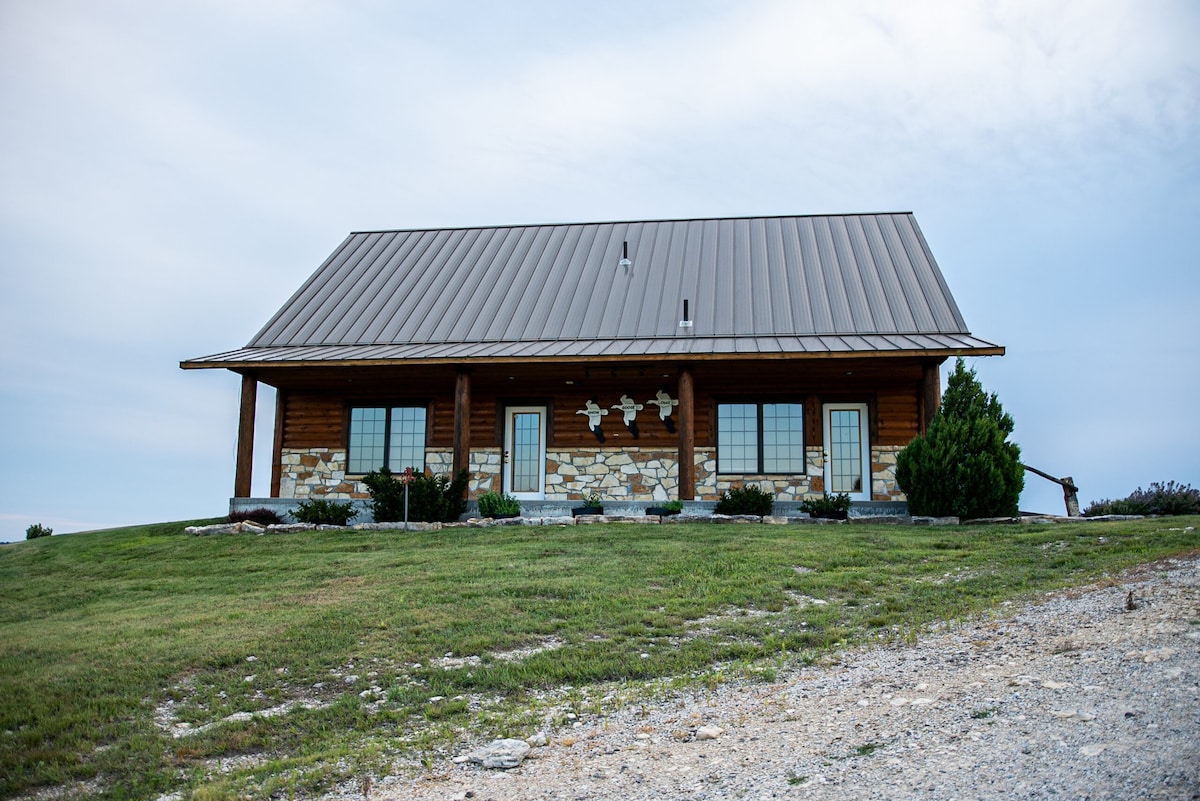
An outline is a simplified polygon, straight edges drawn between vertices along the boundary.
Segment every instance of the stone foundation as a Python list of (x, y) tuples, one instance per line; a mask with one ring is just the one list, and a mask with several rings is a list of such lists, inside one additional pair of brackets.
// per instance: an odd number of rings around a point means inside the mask
[[(666, 501), (678, 498), (678, 462), (676, 450), (595, 447), (547, 451), (546, 500), (577, 500), (593, 492), (610, 501)], [(366, 499), (370, 497), (362, 483), (346, 476), (346, 451), (333, 449), (296, 449), (283, 451), (280, 498)], [(806, 449), (806, 473), (802, 475), (721, 475), (716, 472), (716, 450), (698, 449), (694, 452), (697, 501), (716, 501), (726, 490), (751, 484), (773, 494), (781, 503), (818, 496), (824, 491), (822, 450), (819, 446)], [(896, 458), (900, 446), (872, 447), (872, 501), (905, 501), (895, 479)], [(484, 448), (471, 451), (469, 496), (474, 498), (488, 491), (501, 490), (501, 448)], [(435, 474), (450, 473), (453, 460), (451, 449), (428, 449), (425, 464)]]
[(806, 452), (806, 473), (802, 475), (786, 475), (754, 474), (737, 476), (717, 474), (716, 451), (697, 449), (695, 453), (696, 500), (718, 500), (727, 490), (751, 485), (774, 495), (779, 502), (799, 501), (807, 497), (819, 496), (824, 490), (822, 452), (819, 447), (807, 447)]

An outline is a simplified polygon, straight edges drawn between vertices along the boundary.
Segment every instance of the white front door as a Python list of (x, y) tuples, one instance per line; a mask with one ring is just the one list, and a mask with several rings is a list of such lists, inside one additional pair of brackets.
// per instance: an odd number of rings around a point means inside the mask
[(824, 473), (826, 490), (831, 494), (847, 493), (852, 500), (869, 501), (871, 496), (870, 449), (867, 405), (851, 403), (831, 403), (823, 405), (824, 456)]
[(505, 433), (503, 457), (503, 479), (504, 490), (517, 500), (544, 500), (546, 453), (546, 407), (507, 407), (505, 414)]

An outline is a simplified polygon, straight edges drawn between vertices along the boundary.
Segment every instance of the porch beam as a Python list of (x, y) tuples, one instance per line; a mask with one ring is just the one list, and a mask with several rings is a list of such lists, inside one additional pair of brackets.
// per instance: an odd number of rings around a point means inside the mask
[(453, 444), (453, 472), (456, 476), (463, 469), (470, 470), (470, 418), (471, 396), (471, 375), (469, 369), (461, 368), (456, 371), (455, 402)]
[(255, 374), (247, 373), (242, 376), (236, 456), (234, 497), (247, 498), (251, 496), (251, 485), (257, 390), (258, 383)]
[(695, 470), (694, 449), (695, 445), (694, 424), (694, 393), (693, 378), (690, 365), (682, 365), (679, 370), (678, 387), (679, 437), (678, 460), (678, 483), (679, 501), (690, 501), (695, 499)]

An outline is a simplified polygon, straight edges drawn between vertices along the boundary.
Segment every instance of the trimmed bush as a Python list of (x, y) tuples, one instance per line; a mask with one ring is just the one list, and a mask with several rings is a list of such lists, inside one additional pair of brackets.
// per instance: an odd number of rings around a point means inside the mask
[(480, 515), (487, 518), (493, 518), (501, 516), (512, 516), (520, 514), (520, 502), (505, 493), (488, 492), (479, 496), (477, 501)]
[(1153, 481), (1147, 491), (1139, 488), (1125, 499), (1117, 500), (1103, 500), (1091, 503), (1083, 512), (1084, 516), (1119, 515), (1200, 515), (1200, 490), (1170, 481), (1165, 484)]
[(362, 480), (370, 495), (375, 522), (395, 522), (404, 520), (404, 483), (401, 476), (393, 473), (387, 466), (367, 473)]
[(1016, 515), (1024, 478), (1019, 447), (1007, 439), (1014, 429), (1012, 417), (1004, 412), (995, 394), (987, 395), (976, 378), (974, 369), (968, 370), (959, 357), (939, 409), (925, 434), (917, 437), (897, 455), (896, 481), (907, 497), (910, 512), (915, 515), (956, 516), (966, 519)]
[(45, 537), (51, 536), (53, 532), (52, 528), (43, 526), (38, 522), (27, 527), (26, 534), (26, 540), (30, 540)]
[(347, 526), (358, 514), (350, 502), (341, 503), (324, 499), (308, 499), (300, 502), (299, 508), (289, 513), (297, 522), (318, 525), (326, 525)]
[(748, 485), (730, 489), (723, 493), (715, 507), (715, 513), (725, 515), (751, 515), (766, 516), (772, 513), (774, 502), (774, 495), (752, 485)]
[(225, 521), (230, 523), (247, 522), (253, 522), (264, 526), (269, 525), (276, 525), (284, 522), (280, 516), (272, 510), (265, 508), (256, 508), (258, 509), (231, 512), (227, 517)]
[[(469, 473), (464, 469), (452, 478), (446, 474), (435, 476), (425, 473), (414, 473), (408, 487), (408, 520), (414, 522), (449, 522), (457, 520), (466, 509), (465, 497), (469, 480)], [(373, 509), (376, 522), (399, 522), (404, 520), (405, 484), (403, 477), (385, 468), (366, 474), (363, 480), (371, 496)]]

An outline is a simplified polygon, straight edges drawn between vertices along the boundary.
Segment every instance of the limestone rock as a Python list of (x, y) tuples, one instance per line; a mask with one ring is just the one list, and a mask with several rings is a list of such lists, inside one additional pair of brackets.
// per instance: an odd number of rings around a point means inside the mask
[(531, 750), (530, 745), (524, 740), (509, 738), (494, 741), (487, 746), (477, 750), (468, 755), (468, 761), (478, 764), (487, 769), (499, 769), (508, 770), (519, 766)]

